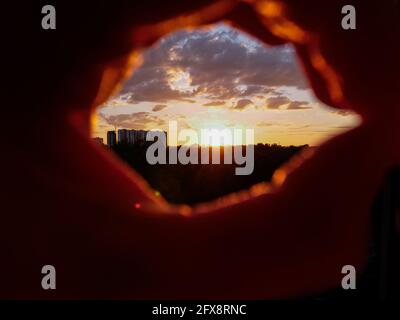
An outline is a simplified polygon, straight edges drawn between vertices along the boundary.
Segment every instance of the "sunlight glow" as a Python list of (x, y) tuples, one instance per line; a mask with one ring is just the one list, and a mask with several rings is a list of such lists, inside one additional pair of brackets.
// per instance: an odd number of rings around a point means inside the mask
[(172, 68), (167, 70), (168, 79), (168, 83), (171, 88), (171, 89), (176, 90), (183, 92), (191, 92), (195, 89), (191, 84), (192, 80), (189, 73), (184, 71), (180, 69), (172, 69)]

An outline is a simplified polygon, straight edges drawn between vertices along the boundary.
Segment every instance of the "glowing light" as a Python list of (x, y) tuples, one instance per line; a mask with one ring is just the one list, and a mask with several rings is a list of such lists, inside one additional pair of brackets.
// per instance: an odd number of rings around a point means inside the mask
[(202, 139), (201, 144), (202, 142), (202, 145), (215, 147), (228, 145), (232, 145), (232, 138), (229, 133), (229, 129), (222, 129), (224, 130), (218, 129), (207, 129), (208, 131), (208, 139)]
[(141, 208), (141, 204), (137, 202), (137, 203), (134, 204), (135, 209), (140, 209)]
[(279, 186), (283, 184), (287, 177), (287, 174), (285, 170), (281, 168), (275, 171), (272, 178), (273, 183)]
[(171, 88), (171, 89), (176, 90), (183, 92), (191, 92), (195, 89), (191, 84), (192, 80), (190, 74), (180, 69), (176, 69), (172, 68), (167, 70), (168, 79), (168, 83)]
[(268, 28), (272, 33), (279, 37), (283, 39), (289, 40), (296, 43), (304, 43), (308, 42), (309, 38), (309, 34), (286, 17), (286, 8), (283, 3), (269, 0), (256, 1), (255, 6), (257, 10), (262, 16), (264, 18), (262, 21)]
[(192, 210), (190, 206), (184, 205), (182, 205), (178, 207), (178, 213), (183, 216), (187, 216), (186, 217), (191, 215), (192, 214)]
[(311, 62), (314, 68), (320, 72), (325, 79), (330, 97), (333, 101), (340, 104), (344, 98), (343, 93), (341, 88), (342, 80), (341, 78), (335, 71), (327, 62), (321, 53), (319, 48), (318, 41), (315, 41), (311, 47), (310, 52)]

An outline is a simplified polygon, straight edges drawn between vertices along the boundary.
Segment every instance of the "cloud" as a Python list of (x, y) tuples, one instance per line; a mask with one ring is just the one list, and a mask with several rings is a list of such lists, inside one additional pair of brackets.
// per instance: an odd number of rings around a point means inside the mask
[[(210, 29), (190, 31), (186, 30), (181, 30), (163, 39), (143, 54), (143, 62), (126, 82), (120, 95), (114, 105), (124, 105), (132, 103), (150, 102), (153, 106), (150, 112), (138, 112), (131, 114), (109, 115), (103, 117), (107, 124), (121, 128), (144, 129), (163, 126), (170, 115), (156, 114), (166, 108), (170, 102), (178, 101), (189, 103), (201, 102), (206, 107), (220, 107), (235, 111), (242, 111), (252, 106), (258, 109), (275, 109), (296, 110), (311, 109), (306, 101), (294, 101), (280, 91), (282, 86), (289, 90), (296, 88), (300, 90), (307, 89), (307, 85), (294, 57), (294, 51), (290, 46), (266, 47), (248, 38), (236, 30), (226, 27), (218, 26)], [(265, 100), (265, 106), (259, 106), (259, 102)], [(265, 122), (259, 126), (268, 126)]]
[(159, 104), (155, 105), (152, 109), (152, 111), (157, 112), (162, 110), (166, 108), (168, 106), (164, 104)]
[(167, 70), (163, 67), (153, 67), (151, 68), (140, 68), (135, 72), (133, 77), (127, 82), (122, 92), (123, 93), (130, 93), (129, 103), (152, 102), (165, 103), (172, 100), (179, 100), (188, 96), (188, 92), (182, 92), (172, 88), (168, 82)]
[(288, 106), (287, 109), (288, 110), (302, 110), (311, 109), (308, 102), (306, 101), (291, 101)]
[(241, 99), (237, 101), (235, 106), (233, 108), (237, 110), (243, 110), (249, 106), (253, 104), (253, 102), (249, 99)]
[(106, 115), (102, 114), (102, 118), (110, 125), (121, 128), (132, 129), (145, 129), (159, 127), (166, 125), (166, 120), (160, 118), (154, 115), (149, 112), (136, 112), (138, 113), (126, 114), (110, 115)]
[(338, 109), (336, 110), (332, 110), (331, 113), (336, 114), (340, 116), (348, 116), (353, 114), (354, 113), (348, 110)]
[(287, 104), (291, 102), (291, 101), (288, 97), (281, 95), (277, 96), (274, 96), (267, 99), (266, 104), (267, 102), (266, 108), (269, 109), (278, 109), (282, 106)]
[(225, 101), (217, 100), (216, 101), (212, 101), (207, 103), (204, 103), (203, 106), (220, 106), (225, 105)]
[[(181, 30), (162, 40), (152, 48), (146, 51), (143, 56), (143, 63), (126, 82), (122, 94), (130, 94), (130, 103), (145, 102), (167, 103), (172, 100), (186, 101), (199, 97), (215, 100), (222, 100), (242, 98), (250, 98), (257, 95), (262, 96), (274, 92), (275, 88), (281, 86), (291, 86), (301, 89), (306, 89), (307, 85), (301, 72), (295, 61), (293, 49), (287, 46), (268, 48), (246, 37), (236, 30), (223, 26), (219, 26), (213, 29), (192, 31)], [(186, 77), (178, 77), (182, 75)]]
[(196, 100), (185, 98), (180, 98), (180, 101), (189, 103), (193, 104), (197, 102)]
[(269, 97), (266, 101), (265, 109), (274, 109), (272, 110), (283, 109), (280, 107), (286, 106), (285, 110), (305, 110), (310, 109), (312, 108), (308, 105), (311, 104), (307, 101), (303, 101), (293, 100), (290, 99), (286, 96), (280, 94), (275, 96)]

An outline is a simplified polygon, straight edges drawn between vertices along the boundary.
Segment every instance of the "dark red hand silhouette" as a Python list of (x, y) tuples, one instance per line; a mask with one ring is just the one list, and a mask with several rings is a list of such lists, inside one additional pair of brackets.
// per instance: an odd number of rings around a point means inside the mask
[[(307, 6), (296, 1), (260, 1), (243, 2), (229, 1), (144, 1), (99, 2), (96, 6), (87, 4), (57, 3), (58, 29), (52, 34), (30, 29), (29, 37), (22, 36), (17, 50), (26, 58), (18, 61), (26, 73), (20, 75), (26, 99), (5, 111), (8, 119), (18, 118), (23, 131), (14, 131), (13, 140), (6, 143), (2, 157), (4, 197), (1, 218), (1, 275), (0, 298), (263, 298), (304, 295), (340, 285), (342, 266), (350, 264), (361, 269), (365, 262), (369, 223), (368, 215), (370, 206), (386, 172), (399, 162), (399, 44), (395, 40), (399, 35), (399, 5), (391, 2), (375, 6), (357, 0), (358, 29), (347, 32), (340, 28), (340, 9), (343, 1), (315, 2)], [(363, 116), (363, 123), (357, 128), (332, 139), (317, 149), (314, 154), (302, 154), (278, 171), (273, 185), (260, 185), (241, 198), (233, 196), (195, 208), (173, 206), (153, 197), (143, 181), (118, 160), (91, 142), (88, 131), (92, 110), (111, 95), (129, 65), (132, 50), (149, 45), (175, 28), (226, 19), (236, 26), (270, 44), (293, 42), (318, 98), (334, 107), (353, 109)], [(57, 272), (57, 290), (45, 291), (40, 287), (41, 267), (46, 264), (55, 265)], [(33, 5), (26, 10), (40, 12), (40, 5)], [(186, 11), (193, 14), (181, 19), (175, 18)]]

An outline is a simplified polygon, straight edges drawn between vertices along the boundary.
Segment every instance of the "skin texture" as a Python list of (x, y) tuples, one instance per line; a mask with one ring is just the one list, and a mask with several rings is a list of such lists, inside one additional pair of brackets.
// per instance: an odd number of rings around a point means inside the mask
[[(276, 2), (285, 9), (276, 17), (263, 13), (261, 1), (175, 1), (162, 1), (100, 3), (95, 7), (71, 2), (57, 3), (58, 27), (54, 34), (30, 28), (29, 36), (21, 32), (16, 52), (28, 54), (29, 59), (18, 56), (20, 70), (19, 82), (30, 102), (28, 108), (20, 102), (5, 112), (7, 117), (18, 117), (24, 132), (14, 131), (14, 140), (6, 141), (3, 162), (3, 209), (0, 218), (1, 261), (0, 270), (0, 298), (131, 298), (135, 299), (158, 298), (279, 298), (303, 296), (339, 286), (342, 278), (341, 266), (350, 264), (361, 270), (365, 264), (369, 225), (369, 209), (386, 173), (399, 162), (399, 49), (398, 4), (367, 5), (357, 0), (358, 30), (343, 31), (340, 27), (342, 1), (332, 1), (329, 6), (312, 2), (307, 6), (291, 1)], [(351, 108), (364, 118), (360, 126), (328, 141), (312, 153), (298, 156), (276, 173), (274, 184), (261, 186), (250, 192), (193, 208), (173, 206), (153, 196), (140, 177), (89, 139), (90, 115), (115, 89), (132, 65), (132, 52), (145, 48), (167, 33), (177, 28), (224, 20), (272, 45), (291, 42), (295, 45), (303, 67), (317, 96), (324, 102), (338, 108)], [(42, 290), (40, 269), (45, 264), (55, 265), (57, 272), (57, 290)], [(274, 26), (289, 22), (307, 35), (307, 40), (296, 37), (291, 28), (279, 33)], [(40, 12), (41, 2), (25, 6), (27, 13)], [(26, 22), (39, 24), (40, 15), (31, 14)], [(315, 62), (316, 57), (322, 57), (328, 69)], [(191, 13), (190, 19), (175, 19), (183, 13)], [(19, 143), (26, 135), (29, 131), (29, 143)]]

